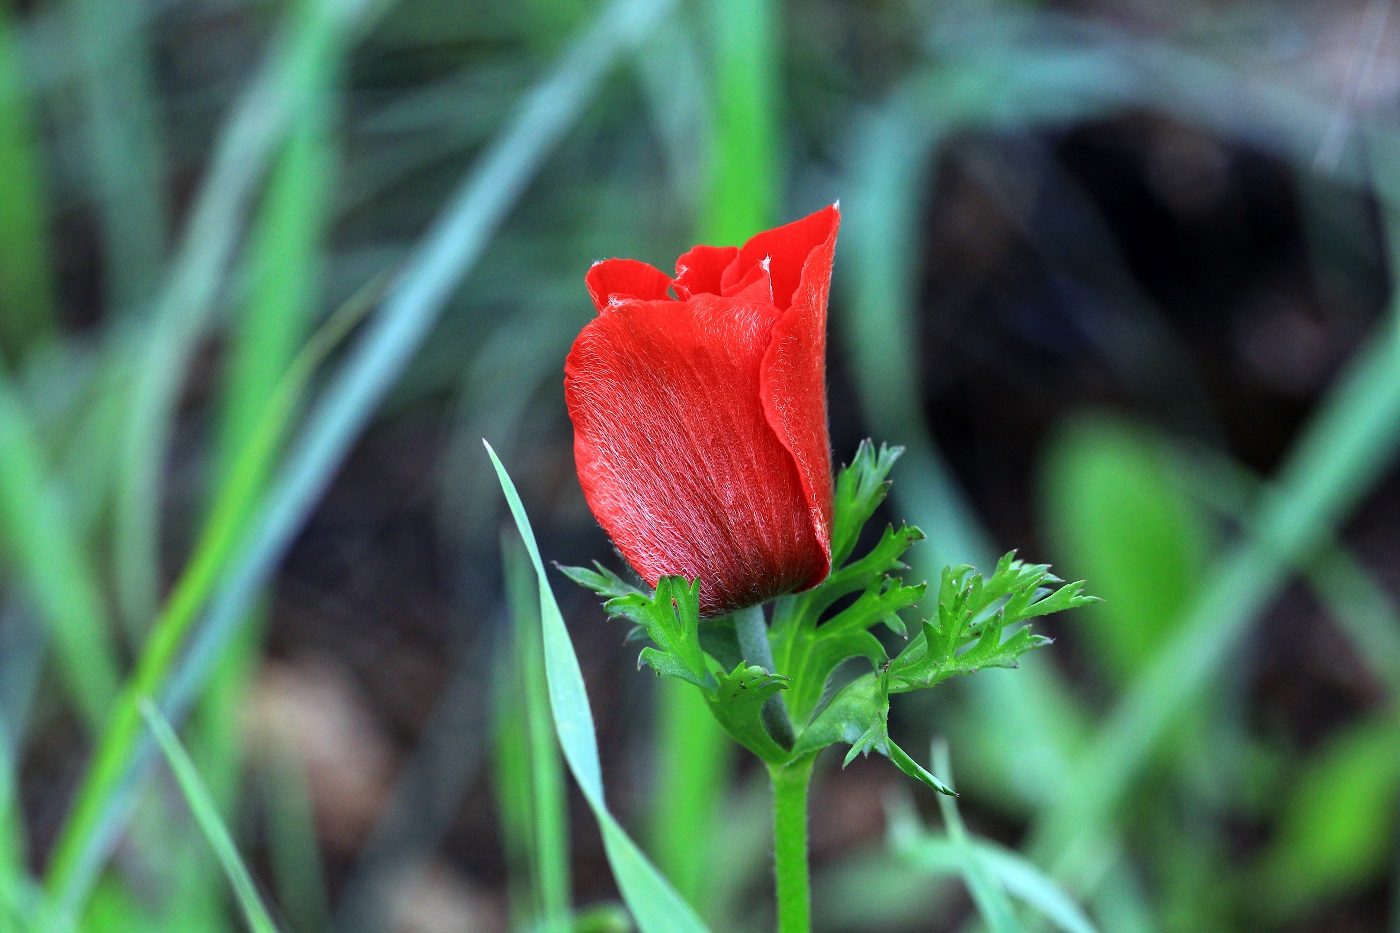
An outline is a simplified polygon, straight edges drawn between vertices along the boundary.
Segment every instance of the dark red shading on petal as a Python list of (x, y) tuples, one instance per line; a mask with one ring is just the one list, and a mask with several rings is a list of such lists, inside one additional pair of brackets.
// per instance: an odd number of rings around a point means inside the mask
[(833, 239), (839, 222), (839, 207), (833, 205), (797, 221), (757, 234), (744, 244), (734, 265), (745, 272), (751, 267), (767, 257), (771, 259), (769, 270), (773, 288), (773, 300), (781, 310), (788, 307), (803, 275), (809, 255), (815, 248)]
[[(827, 529), (813, 520), (804, 465), (774, 431), (766, 394), (784, 400), (810, 376), (811, 362), (790, 363), (784, 350), (767, 366), (777, 313), (770, 304), (738, 301), (706, 294), (685, 302), (621, 302), (588, 324), (576, 340), (566, 362), (565, 395), (575, 432), (575, 453), (580, 481), (591, 510), (627, 560), (650, 585), (667, 573), (701, 579), (701, 610), (710, 617), (819, 583), (829, 570), (830, 546), (818, 537)], [(797, 447), (811, 460), (810, 416), (795, 416), (779, 403), (781, 425), (794, 427)], [(798, 339), (811, 325), (786, 325), (789, 339)], [(769, 393), (759, 391), (764, 381), (774, 385)]]
[(626, 299), (655, 300), (667, 298), (671, 280), (663, 272), (648, 264), (634, 259), (610, 259), (594, 263), (586, 276), (586, 285), (597, 309), (601, 312), (609, 307), (612, 301)]
[[(796, 463), (816, 535), (830, 564), (833, 493), (830, 445), (827, 420), (825, 373), (827, 309), (833, 260), (839, 224), (839, 210), (836, 205), (780, 230), (788, 230), (818, 217), (824, 218), (825, 239), (808, 251), (789, 305), (774, 324), (771, 342), (765, 354), (761, 372), (761, 396), (768, 421)], [(775, 291), (777, 257), (772, 262)], [(804, 236), (816, 227), (810, 224), (802, 230)]]
[(722, 247), (698, 245), (677, 259), (674, 283), (678, 295), (683, 299), (700, 294), (721, 294), (721, 281), (724, 271), (738, 254), (738, 247), (730, 246)]

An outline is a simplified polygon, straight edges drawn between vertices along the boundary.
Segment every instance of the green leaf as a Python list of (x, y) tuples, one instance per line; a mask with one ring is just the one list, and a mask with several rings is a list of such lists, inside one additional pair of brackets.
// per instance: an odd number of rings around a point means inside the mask
[[(958, 848), (960, 869), (979, 912), (992, 933), (1020, 933), (1021, 928), (1004, 889), (973, 849), (970, 835), (967, 831), (955, 801), (950, 794), (939, 798), (939, 804), (949, 836)], [(951, 764), (946, 742), (935, 741), (932, 757), (935, 768), (951, 776)]]
[(1375, 720), (1355, 724), (1306, 762), (1283, 806), (1277, 834), (1264, 859), (1263, 870), (1269, 889), (1277, 893), (1268, 906), (1286, 916), (1329, 897), (1354, 891), (1380, 877), (1391, 857), (1397, 820), (1397, 794), (1400, 790), (1400, 732), (1393, 721)]
[(968, 833), (965, 846), (955, 842), (950, 833), (931, 832), (924, 828), (912, 807), (897, 798), (888, 815), (889, 846), (900, 860), (934, 877), (948, 876), (962, 872), (968, 854), (980, 862), (984, 870), (1007, 892), (1035, 909), (1066, 933), (1095, 933), (1096, 928), (1081, 908), (1056, 882), (1018, 852), (996, 843)]
[[(900, 614), (914, 607), (926, 593), (925, 583), (907, 587), (897, 574), (907, 568), (901, 558), (912, 544), (925, 538), (919, 528), (888, 526), (875, 546), (865, 556), (847, 563), (862, 528), (883, 500), (889, 487), (887, 476), (902, 449), (882, 447), (877, 451), (869, 441), (862, 442), (850, 466), (841, 471), (835, 484), (833, 530), (833, 570), (827, 580), (811, 590), (777, 600), (770, 634), (777, 671), (793, 678), (786, 700), (795, 726), (800, 731), (818, 710), (836, 671), (847, 659), (864, 658), (877, 670), (888, 660), (883, 645), (869, 630), (880, 623), (902, 637), (907, 637), (907, 628)], [(856, 600), (823, 622), (822, 616), (852, 594)]]
[(647, 597), (646, 591), (626, 581), (600, 563), (594, 561), (595, 571), (582, 567), (561, 565), (556, 563), (556, 567), (573, 581), (594, 591), (608, 600), (636, 595)]
[(1098, 599), (1082, 595), (1082, 581), (1051, 588), (1062, 581), (1050, 574), (1048, 565), (1029, 565), (1015, 559), (1011, 552), (1001, 558), (992, 577), (986, 581), (968, 565), (945, 569), (934, 619), (923, 622), (921, 634), (890, 664), (890, 691), (898, 693), (932, 686), (953, 675), (972, 673), (985, 668), (1015, 667), (1020, 654), (1050, 643), (1049, 639), (1033, 634), (1028, 627), (1014, 628), (1034, 618), (1095, 603)]
[(257, 933), (276, 933), (277, 928), (265, 906), (229, 832), (223, 822), (215, 802), (169, 724), (152, 703), (144, 700), (141, 704), (141, 713), (162, 751), (200, 828), (220, 861), (249, 926)]
[(552, 716), (565, 759), (600, 826), (607, 856), (621, 893), (643, 933), (705, 933), (707, 927), (640, 850), (606, 806), (592, 714), (579, 664), (552, 589), (524, 508), (512, 481), (489, 444), (485, 445), (536, 572), (543, 629), (545, 664)]
[(659, 675), (681, 679), (710, 691), (714, 690), (715, 680), (700, 643), (699, 595), (700, 581), (688, 582), (682, 577), (661, 577), (653, 597), (641, 592), (632, 592), (609, 600), (604, 607), (610, 615), (628, 619), (644, 630), (657, 647), (643, 648), (638, 663), (650, 665)]
[(867, 755), (873, 751), (885, 755), (907, 774), (942, 794), (953, 794), (949, 787), (917, 763), (892, 741), (888, 733), (888, 692), (882, 675), (872, 673), (864, 675), (842, 688), (806, 730), (800, 734), (793, 752), (794, 759), (813, 754), (830, 745), (842, 742), (852, 746), (843, 765), (848, 765), (857, 755)]
[(714, 716), (728, 733), (765, 762), (779, 764), (786, 762), (792, 757), (789, 751), (777, 743), (770, 734), (762, 719), (763, 708), (769, 699), (777, 694), (787, 686), (788, 678), (774, 674), (759, 666), (741, 664), (729, 674), (719, 674), (717, 687), (706, 697)]
[(1086, 615), (1088, 641), (1099, 663), (1114, 677), (1127, 677), (1155, 652), (1179, 624), (1199, 582), (1210, 549), (1206, 523), (1175, 474), (1163, 442), (1144, 427), (1110, 415), (1085, 415), (1072, 419), (1051, 442), (1042, 472), (1042, 506), (1056, 553), (1093, 581), (1106, 602)]
[(851, 464), (839, 472), (834, 490), (834, 504), (832, 536), (832, 566), (838, 566), (849, 557), (855, 546), (861, 531), (885, 497), (889, 488), (888, 473), (904, 451), (904, 447), (889, 447), (883, 444), (876, 450), (872, 441), (868, 439), (861, 441)]

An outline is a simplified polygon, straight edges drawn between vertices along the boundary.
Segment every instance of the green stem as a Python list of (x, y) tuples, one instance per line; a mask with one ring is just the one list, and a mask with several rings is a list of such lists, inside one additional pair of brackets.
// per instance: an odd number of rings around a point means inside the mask
[[(743, 659), (747, 664), (759, 666), (772, 673), (777, 673), (769, 639), (769, 632), (762, 605), (737, 610), (731, 616), (735, 623), (737, 640)], [(779, 694), (770, 698), (761, 711), (761, 716), (765, 727), (774, 740), (785, 749), (791, 750), (795, 742), (795, 732), (783, 697)]]
[(810, 933), (810, 888), (807, 831), (807, 794), (815, 760), (815, 755), (785, 765), (769, 767), (774, 796), (774, 840), (778, 933)]

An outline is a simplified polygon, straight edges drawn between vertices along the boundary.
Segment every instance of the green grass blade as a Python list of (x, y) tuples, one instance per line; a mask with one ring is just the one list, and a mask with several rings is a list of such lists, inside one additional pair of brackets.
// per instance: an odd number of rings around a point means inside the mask
[(250, 928), (257, 933), (276, 933), (277, 928), (265, 906), (211, 795), (168, 722), (150, 701), (142, 701), (141, 712), (177, 781), (195, 819), (221, 864)]
[(298, 760), (278, 760), (272, 762), (266, 773), (264, 801), (267, 811), (266, 829), (270, 859), (279, 902), (290, 928), (306, 933), (331, 930), (329, 897), (319, 844), (310, 788), (303, 763)]
[[(135, 698), (158, 693), (164, 683), (165, 707), (177, 719), (202, 686), (316, 501), (377, 406), (428, 333), (460, 279), (470, 269), (532, 175), (585, 106), (606, 71), (625, 49), (638, 42), (670, 1), (618, 0), (572, 45), (557, 69), (531, 92), (517, 116), (468, 175), (389, 292), (381, 308), (318, 401), (270, 490), (264, 495), (247, 535), (226, 545), (238, 549), (235, 558), (210, 559), (201, 571), (219, 582), (201, 626), (178, 668), (169, 670), (186, 624), (171, 626), (169, 638), (147, 647), (122, 709), (134, 709)], [(69, 910), (82, 901), (121, 826), (138, 756), (139, 735), (126, 715), (108, 731), (59, 844), (46, 880), (55, 900)], [(206, 590), (204, 582), (176, 592), (167, 612), (193, 618)], [(265, 433), (274, 448), (280, 426), (273, 423)], [(142, 693), (132, 689), (145, 683), (157, 688)]]
[(61, 675), (73, 702), (90, 728), (100, 730), (108, 715), (119, 684), (115, 645), (105, 611), (93, 563), (86, 551), (82, 534), (72, 521), (62, 491), (52, 481), (37, 431), (8, 377), (0, 371), (0, 539), (46, 625), (57, 655)]
[(608, 809), (605, 801), (594, 724), (583, 678), (565, 624), (554, 597), (529, 521), (510, 476), (487, 444), (488, 451), (536, 573), (544, 640), (544, 658), (554, 725), (568, 765), (596, 817), (603, 836), (609, 861), (624, 899), (643, 933), (688, 933), (707, 929), (697, 915), (634, 843)]
[[(957, 806), (956, 797), (950, 794), (940, 794), (938, 802), (950, 839), (957, 848), (958, 866), (979, 913), (992, 933), (1021, 933), (1022, 928), (1016, 917), (1009, 898), (999, 879), (990, 872), (975, 850)], [(932, 761), (933, 770), (952, 786), (952, 768), (947, 742), (939, 740), (933, 744)]]
[(498, 706), (510, 708), (508, 714), (499, 718), (498, 748), (510, 757), (496, 786), (505, 792), (517, 794), (512, 834), (518, 862), (527, 872), (525, 888), (532, 909), (526, 926), (552, 933), (567, 933), (571, 911), (567, 802), (562, 765), (550, 715), (547, 680), (542, 653), (537, 587), (527, 555), (517, 539), (510, 536), (503, 544), (512, 627), (512, 653), (507, 662), (508, 677), (502, 685), (513, 689), (498, 695)]
[(164, 149), (147, 38), (145, 0), (111, 4), (102, 0), (67, 0), (73, 28), (70, 49), (79, 62), (77, 70), (82, 101), (86, 160), (98, 206), (103, 248), (103, 272), (108, 306), (124, 312), (136, 311), (151, 297), (164, 256), (168, 230), (168, 209), (163, 171), (168, 162)]
[(13, 364), (32, 343), (53, 339), (57, 334), (56, 307), (52, 281), (53, 270), (48, 239), (45, 192), (40, 173), (40, 142), (34, 123), (11, 4), (0, 4), (0, 177), (6, 180), (0, 187), (0, 345)]
[[(269, 450), (256, 476), (238, 477), (238, 460), (243, 450), (256, 443), (261, 416), (275, 398), (313, 323), (320, 291), (321, 251), (329, 215), (336, 160), (329, 130), (332, 102), (330, 76), (312, 91), (305, 112), (275, 165), (249, 239), (247, 304), (233, 322), (213, 489), (222, 489), (236, 476), (250, 488), (241, 512), (218, 509), (218, 517), (236, 528), (246, 527), (251, 511), (270, 474), (275, 455)], [(245, 625), (245, 634), (231, 642), (188, 729), (190, 751), (222, 812), (230, 814), (239, 788), (241, 714), (258, 659), (266, 617), (264, 606), (252, 610), (258, 618)], [(182, 864), (185, 897), (194, 903), (217, 894), (217, 876), (195, 858), (186, 859)], [(274, 841), (285, 851), (302, 823), (291, 820), (274, 823)], [(305, 909), (325, 899), (312, 890), (294, 898)], [(319, 874), (318, 864), (308, 864), (296, 878), (307, 878)], [(313, 836), (311, 845), (300, 844), (300, 851), (317, 859)]]
[(189, 562), (155, 624), (131, 676), (111, 710), (97, 748), (55, 848), (46, 879), (48, 889), (60, 903), (76, 909), (97, 870), (100, 851), (109, 843), (102, 827), (115, 828), (107, 815), (121, 809), (111, 797), (118, 794), (140, 735), (139, 700), (154, 693), (166, 679), (192, 624), (219, 580), (219, 574), (236, 551), (247, 525), (239, 519), (251, 513), (266, 476), (317, 367), (369, 308), (366, 293), (341, 308), (313, 337), (283, 378), (265, 408), (254, 433), (240, 449), (238, 457), (224, 481)]
[(195, 347), (208, 324), (243, 229), (244, 219), (268, 168), (296, 123), (317, 100), (315, 89), (325, 84), (327, 71), (335, 67), (356, 27), (369, 17), (376, 5), (372, 0), (312, 0), (294, 7), (266, 62), (239, 101), (220, 134), (208, 173), (195, 197), (190, 219), (171, 261), (170, 271), (157, 297), (152, 325), (139, 350), (124, 447), (120, 456), (115, 555), (118, 598), (124, 620), (137, 629), (154, 616), (158, 574), (160, 484), (177, 397)]
[(1069, 876), (1080, 876), (1092, 857), (1087, 841), (1125, 794), (1170, 725), (1240, 645), (1248, 625), (1283, 585), (1288, 569), (1319, 544), (1373, 486), (1393, 458), (1400, 443), (1400, 317), (1385, 320), (1369, 345), (1363, 349), (1303, 433), (1260, 507), (1253, 534), (1222, 559), (1215, 574), (1204, 585), (1180, 629), (1133, 682), (1108, 719), (1096, 741), (1078, 764), (1077, 793), (1062, 798), (1046, 812), (1036, 829), (1035, 852)]
[(712, 36), (711, 103), (713, 126), (710, 140), (708, 193), (701, 224), (702, 242), (718, 245), (739, 244), (771, 223), (780, 193), (777, 113), (780, 100), (781, 45), (779, 41), (779, 7), (770, 0), (707, 0), (702, 4)]

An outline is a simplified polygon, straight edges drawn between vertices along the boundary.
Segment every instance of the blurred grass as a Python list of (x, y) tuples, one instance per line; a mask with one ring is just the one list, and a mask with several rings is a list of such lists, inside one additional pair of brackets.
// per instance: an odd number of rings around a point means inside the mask
[(8, 365), (16, 365), (29, 347), (55, 339), (60, 332), (51, 276), (47, 198), (40, 165), (42, 155), (26, 72), (10, 5), (0, 5), (0, 176), (7, 180), (0, 188), (0, 342)]
[[(1158, 113), (1283, 164), (1306, 189), (1305, 229), (1326, 303), (1351, 301), (1367, 260), (1369, 204), (1394, 205), (1392, 118), (1362, 106), (1354, 73), (1336, 100), (1288, 64), (1286, 35), (1312, 37), (1290, 13), (1245, 3), (1143, 33), (1100, 14), (994, 2), (883, 7), (859, 18), (836, 6), (717, 0), (440, 11), (426, 5), (316, 0), (277, 5), (57, 2), (0, 10), (0, 550), (8, 587), (0, 627), (0, 929), (34, 930), (52, 917), (31, 874), (48, 849), (47, 831), (16, 794), (18, 776), (46, 771), (72, 717), (99, 745), (48, 863), (47, 891), (94, 929), (179, 929), (181, 916), (226, 926), (227, 893), (189, 834), (155, 816), (134, 783), (152, 758), (137, 702), (157, 696), (173, 722), (198, 702), (187, 732), (192, 759), (226, 828), (250, 824), (240, 709), (262, 654), (263, 595), (278, 562), (376, 410), (395, 425), (454, 392), (455, 455), (444, 458), (443, 535), (461, 555), (460, 624), (480, 636), (481, 532), (498, 507), (475, 441), (483, 433), (513, 445), (526, 498), (571, 486), (558, 462), (558, 361), (587, 312), (577, 277), (603, 251), (664, 263), (691, 242), (735, 243), (838, 193), (845, 211), (832, 328), (867, 432), (910, 448), (895, 477), (894, 511), (931, 532), (919, 569), (995, 553), (993, 537), (949, 468), (950, 440), (929, 424), (922, 330), (942, 296), (924, 294), (930, 209), (940, 211), (946, 170), (973, 175), (1045, 265), (1116, 300), (1092, 335), (1135, 414), (1220, 447), (1224, 436), (1172, 323), (1139, 286), (1107, 222), (1057, 163), (1056, 133), (1125, 114)], [(1228, 461), (1182, 494), (1162, 439), (1132, 418), (1062, 430), (1044, 476), (1061, 567), (1113, 592), (1065, 652), (896, 713), (903, 728), (947, 731), (961, 763), (964, 814), (1032, 826), (1029, 854), (1089, 902), (1103, 930), (1281, 927), (1375, 887), (1394, 863), (1400, 634), (1388, 581), (1353, 554), (1340, 527), (1391, 469), (1400, 399), (1400, 338), (1387, 318), (1263, 487)], [(295, 929), (353, 928), (385, 909), (398, 860), (430, 859), (472, 779), (486, 740), (470, 731), (485, 642), (454, 646), (448, 686), (340, 903), (327, 905), (306, 775), (268, 774), (265, 831), (278, 897)], [(701, 711), (667, 694), (659, 736), (651, 852), (714, 928), (744, 930), (765, 883), (748, 794), (733, 792), (736, 764)], [(1251, 626), (1295, 575), (1328, 611), (1374, 707), (1341, 717), (1315, 745), (1294, 747), (1256, 724)], [(866, 929), (916, 925), (928, 902), (927, 867), (833, 854), (831, 869), (847, 899), (888, 897)], [(548, 805), (507, 807), (556, 923), (570, 902), (558, 782), (530, 771)], [(209, 85), (187, 93), (182, 30), (217, 33), (231, 57), (267, 50), (252, 76), (208, 62)], [(1014, 172), (966, 157), (969, 136), (1009, 140)], [(1240, 820), (1269, 834), (1243, 861), (1226, 845)], [(1047, 237), (1037, 210), (1074, 203), (1074, 223)], [(1340, 62), (1381, 46), (1368, 14)], [(142, 872), (174, 863), (186, 879), (154, 894)], [(506, 742), (498, 767), (526, 774), (524, 747)], [(1126, 320), (1151, 339), (1133, 346), (1108, 327)], [(540, 766), (538, 709), (522, 724)], [(340, 341), (375, 305), (368, 324), (342, 357)], [(518, 89), (549, 61), (553, 70), (520, 102)], [(552, 518), (584, 525), (566, 496)], [(921, 836), (926, 855), (961, 843)], [(207, 169), (189, 163), (214, 135)], [(1189, 446), (1179, 456), (1197, 467), (1210, 457)], [(1201, 504), (1225, 520), (1201, 527)], [(310, 338), (325, 307), (342, 307)]]

